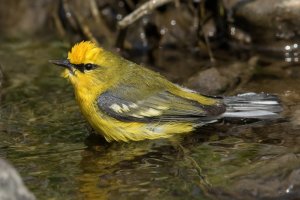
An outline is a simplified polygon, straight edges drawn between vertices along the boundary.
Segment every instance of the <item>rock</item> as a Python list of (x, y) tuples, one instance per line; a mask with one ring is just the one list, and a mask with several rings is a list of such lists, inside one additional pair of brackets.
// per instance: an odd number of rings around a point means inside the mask
[(211, 95), (218, 94), (222, 92), (227, 88), (228, 82), (226, 78), (220, 74), (220, 73), (217, 69), (213, 67), (200, 72), (196, 75), (190, 78), (187, 83), (187, 87), (194, 89), (201, 92), (202, 93)]
[(7, 162), (0, 158), (0, 200), (35, 200), (35, 199), (34, 195), (30, 192), (28, 190), (25, 186), (20, 176), (16, 170), (9, 164)]
[(251, 45), (239, 46), (239, 48), (251, 49), (260, 54), (265, 56), (266, 59), (286, 60), (286, 62), (293, 62), (298, 63), (300, 60), (300, 46), (299, 42), (300, 36), (300, 21), (298, 20), (300, 16), (300, 0), (289, 0), (273, 1), (270, 4), (270, 0), (227, 0), (225, 6), (229, 15), (233, 25), (230, 29), (230, 33), (233, 37), (237, 37), (234, 30), (240, 29), (249, 35), (251, 39)]
[(200, 72), (194, 76), (190, 77), (184, 85), (201, 93), (209, 95), (217, 95), (226, 91), (231, 90), (247, 82), (252, 76), (254, 72), (254, 68), (256, 65), (258, 58), (253, 56), (247, 63), (241, 62), (236, 62), (225, 65), (210, 68)]
[(300, 14), (300, 0), (291, 0), (273, 1), (270, 4), (270, 0), (248, 0), (244, 1), (236, 0), (230, 0), (230, 6), (233, 10), (233, 17), (236, 25), (240, 26), (249, 33), (252, 33), (253, 39), (259, 41), (263, 41), (267, 39), (295, 39), (300, 37), (300, 30), (299, 32), (300, 24), (299, 20)]

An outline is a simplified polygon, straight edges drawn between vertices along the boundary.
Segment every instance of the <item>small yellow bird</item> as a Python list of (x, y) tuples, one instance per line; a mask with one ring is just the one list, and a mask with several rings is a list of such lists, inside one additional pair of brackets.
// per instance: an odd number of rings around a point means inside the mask
[(196, 128), (209, 123), (215, 122), (219, 119), (224, 118), (256, 118), (260, 119), (273, 118), (278, 118), (281, 107), (274, 95), (249, 93), (231, 97), (217, 98), (205, 96), (193, 91), (172, 83), (159, 74), (141, 66), (103, 49), (88, 41), (84, 41), (74, 45), (68, 54), (68, 58), (64, 60), (51, 60), (52, 63), (66, 68), (64, 72), (64, 77), (68, 78), (74, 87), (76, 98), (82, 113), (91, 125), (96, 131), (104, 136), (107, 141), (135, 141), (147, 139), (167, 138), (176, 134), (190, 132)]

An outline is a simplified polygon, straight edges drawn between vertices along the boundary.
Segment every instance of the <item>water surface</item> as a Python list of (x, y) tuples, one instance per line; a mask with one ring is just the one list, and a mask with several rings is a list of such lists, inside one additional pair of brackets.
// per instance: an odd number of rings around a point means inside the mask
[(270, 122), (253, 122), (249, 125), (240, 120), (233, 125), (227, 122), (223, 122), (205, 127), (183, 137), (172, 140), (160, 140), (125, 143), (107, 143), (100, 138), (89, 135), (90, 130), (81, 115), (74, 99), (72, 88), (68, 82), (60, 77), (61, 69), (49, 64), (47, 60), (65, 57), (69, 46), (57, 41), (42, 41), (16, 41), (2, 42), (0, 49), (0, 63), (6, 76), (0, 109), (0, 156), (9, 160), (21, 174), (27, 186), (40, 199), (179, 199), (296, 199), (300, 194), (300, 136), (299, 132), (300, 118), (300, 81), (297, 67), (283, 69), (287, 75), (291, 70), (296, 76), (282, 75), (281, 70), (274, 75), (274, 70), (264, 71), (263, 76), (259, 73), (248, 83), (233, 93), (247, 91), (276, 93), (281, 97), (285, 110), (285, 120)]

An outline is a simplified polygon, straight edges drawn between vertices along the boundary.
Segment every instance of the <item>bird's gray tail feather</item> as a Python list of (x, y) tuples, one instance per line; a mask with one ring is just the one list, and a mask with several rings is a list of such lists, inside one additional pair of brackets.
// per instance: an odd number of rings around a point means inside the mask
[(243, 118), (266, 119), (271, 119), (280, 118), (279, 114), (282, 110), (279, 100), (277, 96), (263, 93), (244, 93), (246, 94), (241, 94), (236, 96), (226, 97), (224, 99), (224, 104), (225, 102), (227, 108), (225, 113), (223, 115), (224, 118)]

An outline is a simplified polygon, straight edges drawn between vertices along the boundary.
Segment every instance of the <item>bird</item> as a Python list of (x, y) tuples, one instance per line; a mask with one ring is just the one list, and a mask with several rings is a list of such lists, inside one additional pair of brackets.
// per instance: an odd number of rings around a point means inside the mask
[(122, 142), (137, 141), (149, 139), (169, 138), (176, 135), (192, 132), (202, 126), (208, 124), (213, 123), (225, 118), (270, 119), (278, 118), (282, 109), (281, 104), (277, 96), (265, 93), (246, 93), (235, 96), (221, 97), (214, 97), (201, 94), (193, 90), (183, 87), (168, 80), (160, 74), (140, 65), (126, 59), (101, 47), (90, 41), (82, 41), (74, 45), (68, 53), (67, 59), (49, 60), (50, 63), (60, 66), (64, 68), (63, 75), (73, 86), (76, 100), (83, 115), (95, 131), (100, 134), (109, 142), (115, 141)]

